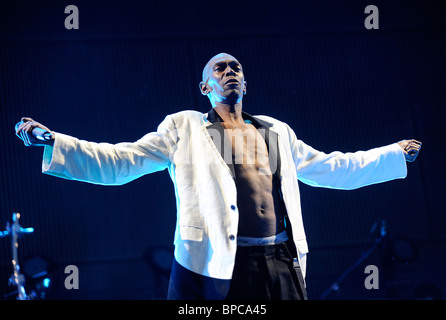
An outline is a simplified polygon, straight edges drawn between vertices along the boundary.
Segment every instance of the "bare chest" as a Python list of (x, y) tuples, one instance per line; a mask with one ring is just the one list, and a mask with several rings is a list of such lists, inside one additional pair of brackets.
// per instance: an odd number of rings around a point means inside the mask
[(240, 170), (247, 169), (245, 170), (254, 169), (260, 170), (264, 174), (272, 174), (267, 170), (269, 165), (268, 158), (268, 149), (264, 139), (252, 124), (246, 124), (242, 126), (231, 126), (225, 124), (225, 136), (230, 142), (232, 150), (232, 154), (233, 164)]
[(246, 236), (262, 237), (276, 234), (283, 229), (282, 215), (278, 214), (280, 208), (278, 192), (273, 183), (273, 176), (270, 168), (267, 145), (262, 136), (253, 125), (247, 124), (242, 126), (232, 127), (228, 124), (224, 124), (226, 138), (229, 140), (232, 148), (232, 159), (236, 176), (237, 194), (237, 202), (239, 210), (239, 234)]

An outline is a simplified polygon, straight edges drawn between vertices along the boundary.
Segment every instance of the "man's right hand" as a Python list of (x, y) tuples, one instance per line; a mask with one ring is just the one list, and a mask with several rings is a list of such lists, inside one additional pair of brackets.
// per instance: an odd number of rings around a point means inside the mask
[[(16, 135), (24, 142), (25, 146), (53, 146), (54, 142), (54, 135), (50, 129), (40, 123), (39, 123), (28, 117), (23, 117), (20, 122), (18, 126), (16, 126)], [(40, 128), (51, 133), (51, 140), (40, 140), (35, 137), (32, 133), (34, 128)]]

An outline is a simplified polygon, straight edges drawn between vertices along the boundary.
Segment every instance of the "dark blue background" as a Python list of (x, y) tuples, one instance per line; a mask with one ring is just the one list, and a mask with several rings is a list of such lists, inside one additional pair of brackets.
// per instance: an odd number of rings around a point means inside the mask
[[(433, 284), (446, 296), (446, 232), (444, 124), (442, 116), (446, 86), (446, 48), (444, 6), (438, 1), (314, 1), (263, 2), (245, 1), (186, 1), (181, 4), (158, 1), (17, 1), (7, 0), (0, 5), (0, 129), (2, 139), (0, 158), (0, 225), (2, 229), (14, 212), (21, 212), (21, 225), (35, 227), (35, 233), (20, 240), (19, 254), (20, 262), (37, 254), (54, 262), (52, 289), (46, 297), (50, 299), (162, 299), (164, 284), (144, 258), (149, 248), (172, 247), (176, 211), (173, 187), (166, 170), (119, 187), (107, 187), (63, 180), (41, 174), (42, 148), (24, 146), (14, 134), (14, 125), (23, 116), (30, 116), (53, 130), (96, 142), (133, 141), (154, 130), (167, 114), (187, 109), (205, 112), (211, 108), (209, 102), (198, 90), (202, 68), (214, 54), (226, 52), (236, 56), (243, 65), (248, 85), (243, 107), (250, 114), (265, 114), (287, 122), (305, 143), (325, 152), (364, 150), (414, 137), (424, 143), (416, 163), (408, 163), (408, 178), (352, 191), (341, 191), (313, 188), (301, 184), (303, 213), (309, 245), (307, 287), (310, 298), (317, 299), (347, 269), (360, 257), (361, 251), (376, 239), (370, 230), (375, 221), (382, 219), (387, 223), (387, 247), (398, 237), (407, 237), (415, 243), (418, 253), (414, 260), (401, 263), (384, 256), (383, 247), (377, 248), (343, 281), (339, 295), (329, 295), (329, 299), (416, 299), (418, 286)], [(11, 291), (6, 282), (12, 271), (9, 239), (1, 238), (0, 243), (0, 295)], [(369, 263), (380, 267), (380, 290), (366, 290), (364, 269)], [(66, 290), (63, 285), (65, 265), (79, 266), (79, 290)], [(379, 7), (380, 30), (366, 30), (364, 9), (369, 3)], [(79, 30), (64, 29), (65, 7), (71, 3), (79, 7)]]

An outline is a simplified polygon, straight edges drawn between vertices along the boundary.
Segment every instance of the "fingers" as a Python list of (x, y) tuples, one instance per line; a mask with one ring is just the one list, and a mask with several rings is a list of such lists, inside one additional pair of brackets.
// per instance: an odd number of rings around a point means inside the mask
[(32, 128), (30, 124), (31, 123), (26, 123), (21, 127), (20, 132), (20, 136), (26, 146), (30, 146), (31, 145), (30, 136), (32, 132)]
[(15, 134), (21, 139), (21, 134), (19, 133), (21, 133), (20, 129), (21, 129), (23, 123), (21, 122), (20, 122), (16, 124), (15, 130), (16, 130)]
[(36, 126), (36, 122), (31, 118), (27, 117), (23, 117), (21, 120), (20, 124), (16, 127), (16, 135), (24, 142), (25, 146), (29, 146), (33, 145), (34, 139), (33, 134), (32, 136), (32, 131)]
[(412, 162), (415, 160), (421, 148), (422, 143), (419, 141), (413, 139), (406, 142), (408, 142), (404, 149), (405, 154), (406, 158), (407, 161)]
[(34, 120), (30, 118), (26, 117), (22, 117), (20, 122), (16, 125), (15, 130), (16, 128), (16, 134), (20, 134), (19, 133), (29, 122), (33, 122)]
[(408, 157), (406, 157), (406, 160), (410, 162), (413, 162), (417, 156), (419, 152), (419, 150), (411, 150), (407, 153), (408, 155)]
[(21, 120), (23, 122), (34, 121), (32, 118), (28, 117), (22, 117)]
[(27, 117), (22, 117), (20, 122), (18, 124), (20, 125), (15, 127), (17, 133), (19, 130), (23, 128), (23, 126), (24, 126), (30, 122), (34, 122), (35, 121), (31, 118)]
[[(27, 117), (23, 117), (20, 122), (16, 124), (15, 131), (16, 129), (16, 134), (23, 142), (27, 146), (52, 146), (54, 143), (54, 136), (50, 129), (38, 122), (33, 120), (32, 118)], [(45, 132), (49, 132), (51, 136), (49, 140), (47, 135), (43, 138), (34, 131), (35, 128), (40, 128)]]
[(421, 142), (420, 142), (416, 140), (409, 140), (408, 143), (404, 149), (405, 151), (409, 152), (411, 150), (419, 150), (421, 147)]

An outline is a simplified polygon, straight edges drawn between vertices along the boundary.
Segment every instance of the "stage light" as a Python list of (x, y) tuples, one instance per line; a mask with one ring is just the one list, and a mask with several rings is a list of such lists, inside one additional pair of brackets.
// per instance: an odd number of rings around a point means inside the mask
[(44, 278), (42, 282), (42, 283), (45, 288), (49, 288), (51, 282), (50, 278)]
[(23, 266), (23, 270), (26, 277), (26, 287), (29, 294), (32, 299), (45, 299), (49, 290), (51, 286), (52, 280), (52, 271), (53, 267), (51, 261), (39, 255), (36, 255), (25, 259)]

